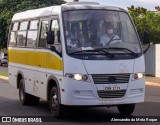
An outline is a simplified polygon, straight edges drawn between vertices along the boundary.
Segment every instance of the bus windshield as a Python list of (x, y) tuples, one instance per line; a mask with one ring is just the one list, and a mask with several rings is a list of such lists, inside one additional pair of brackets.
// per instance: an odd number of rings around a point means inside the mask
[[(79, 54), (90, 53), (88, 54), (95, 53), (103, 53), (104, 51), (110, 54), (124, 54), (124, 55), (129, 53), (132, 54), (138, 54), (142, 53), (140, 42), (137, 35), (136, 31), (127, 13), (119, 11), (99, 10), (76, 10), (72, 11), (65, 11), (63, 14), (65, 36), (65, 40), (67, 52), (69, 54)], [(125, 52), (128, 51), (127, 53)]]

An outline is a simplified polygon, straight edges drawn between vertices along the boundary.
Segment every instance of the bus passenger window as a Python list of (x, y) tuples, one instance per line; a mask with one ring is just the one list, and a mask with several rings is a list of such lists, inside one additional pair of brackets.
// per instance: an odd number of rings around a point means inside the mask
[(20, 23), (20, 27), (18, 32), (17, 43), (18, 46), (25, 47), (26, 41), (27, 28), (28, 26), (28, 21), (25, 21)]
[(47, 34), (46, 33), (48, 32), (49, 26), (49, 22), (47, 21), (42, 21), (41, 24), (40, 38), (38, 45), (38, 47), (45, 48), (46, 48), (46, 41), (47, 43), (46, 38)]
[(17, 22), (15, 23), (13, 23), (12, 26), (9, 40), (9, 46), (16, 46), (16, 41), (18, 40), (16, 40), (18, 28), (18, 24), (20, 23)]
[(13, 30), (10, 34), (9, 46), (16, 46), (16, 40), (17, 32), (13, 32)]
[(14, 31), (17, 31), (18, 29), (18, 24), (20, 23), (17, 22), (12, 25), (12, 29), (10, 30)]
[(32, 48), (35, 47), (37, 39), (37, 34), (38, 24), (38, 20), (34, 20), (30, 22), (30, 24), (27, 36), (27, 45), (25, 46), (30, 47)]

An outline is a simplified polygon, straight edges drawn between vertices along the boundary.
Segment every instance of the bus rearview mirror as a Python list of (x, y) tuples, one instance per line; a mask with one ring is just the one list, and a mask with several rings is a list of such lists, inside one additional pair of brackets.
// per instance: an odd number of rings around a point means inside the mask
[(148, 31), (144, 31), (142, 40), (143, 44), (150, 44), (150, 33), (149, 35)]
[(54, 31), (49, 31), (45, 34), (47, 34), (46, 38), (47, 40), (47, 44), (54, 44)]
[(142, 40), (143, 44), (146, 44), (144, 45), (148, 44), (147, 47), (146, 46), (143, 52), (145, 54), (147, 52), (151, 45), (152, 44), (150, 40), (150, 35), (148, 31), (144, 31)]

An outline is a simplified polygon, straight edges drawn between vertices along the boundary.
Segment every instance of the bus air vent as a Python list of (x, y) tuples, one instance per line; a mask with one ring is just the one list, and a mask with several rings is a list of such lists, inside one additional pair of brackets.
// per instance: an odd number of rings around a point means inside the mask
[(92, 75), (93, 80), (95, 84), (115, 84), (128, 83), (129, 82), (130, 74), (96, 74)]
[(125, 89), (123, 90), (109, 90), (111, 91), (100, 90), (96, 91), (98, 92), (98, 96), (101, 98), (121, 98), (125, 95), (126, 91)]

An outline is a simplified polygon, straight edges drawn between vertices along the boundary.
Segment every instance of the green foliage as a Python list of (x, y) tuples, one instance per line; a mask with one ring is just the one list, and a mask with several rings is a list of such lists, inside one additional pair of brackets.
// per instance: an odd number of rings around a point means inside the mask
[[(160, 32), (160, 13), (156, 12), (153, 12), (149, 11), (146, 9), (142, 7), (133, 8), (135, 7), (133, 6), (129, 7), (128, 6), (128, 10), (135, 24), (140, 35), (144, 33), (144, 31), (149, 31), (151, 37), (151, 41), (154, 43), (159, 43), (160, 41), (160, 34), (159, 36)], [(142, 37), (141, 35), (140, 37)]]
[(30, 9), (34, 9), (44, 7), (56, 5), (59, 5), (65, 3), (63, 0), (0, 0), (0, 46), (2, 46), (6, 47), (8, 31), (9, 26), (13, 15), (18, 12), (24, 11)]
[(4, 72), (0, 72), (0, 76), (4, 76), (8, 77), (8, 73)]

